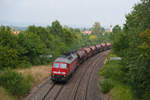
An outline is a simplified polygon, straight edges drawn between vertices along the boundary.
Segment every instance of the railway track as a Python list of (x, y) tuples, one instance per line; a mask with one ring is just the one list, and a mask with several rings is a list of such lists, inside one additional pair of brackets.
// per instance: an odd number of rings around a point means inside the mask
[[(75, 85), (73, 89), (73, 90), (70, 100), (76, 100), (77, 95), (77, 91), (78, 91), (80, 84), (81, 86), (82, 79), (84, 79), (84, 76), (88, 73), (87, 72), (83, 73), (82, 72), (82, 76), (81, 74)], [(83, 66), (81, 67), (86, 67), (87, 70), (89, 70), (91, 65), (93, 64), (89, 63), (88, 65), (84, 64), (87, 66)], [(97, 54), (96, 57), (90, 60), (95, 60), (93, 59), (98, 58), (98, 56)]]
[[(26, 99), (24, 100), (104, 100), (104, 98), (97, 96), (99, 98), (94, 98), (96, 97), (92, 95), (95, 91), (93, 90), (91, 90), (94, 85), (95, 87), (95, 80), (96, 80), (95, 76), (96, 76), (99, 69), (99, 67), (103, 65), (104, 59), (108, 53), (108, 51), (106, 51), (101, 53), (100, 53), (89, 59), (82, 64), (81, 64), (77, 70), (73, 75), (71, 79), (65, 84), (55, 84), (52, 82), (47, 80), (41, 87), (38, 88), (36, 92)], [(99, 95), (101, 94), (97, 93), (97, 92), (99, 89), (96, 92), (98, 96)], [(92, 93), (89, 92), (92, 91)]]
[[(88, 99), (87, 96), (87, 92), (89, 91), (87, 91), (89, 84), (89, 80), (93, 77), (91, 77), (94, 71), (96, 66), (100, 61), (101, 64), (104, 59), (101, 58), (105, 55), (101, 54), (100, 56), (99, 54), (97, 59), (97, 56), (95, 61), (94, 60), (91, 66), (89, 66), (89, 67), (86, 72), (86, 73), (83, 78), (83, 80), (81, 80), (80, 85), (78, 87), (78, 92), (77, 90), (76, 94), (77, 92), (76, 97), (74, 100), (87, 100)], [(94, 98), (93, 98), (94, 100), (96, 99)]]

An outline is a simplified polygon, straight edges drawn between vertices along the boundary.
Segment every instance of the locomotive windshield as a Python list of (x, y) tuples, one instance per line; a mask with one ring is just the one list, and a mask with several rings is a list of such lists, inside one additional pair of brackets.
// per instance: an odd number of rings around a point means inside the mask
[(67, 65), (65, 64), (61, 64), (61, 66), (60, 67), (64, 69), (68, 68), (67, 67)]
[(52, 66), (55, 68), (59, 68), (59, 64), (57, 63), (56, 63)]

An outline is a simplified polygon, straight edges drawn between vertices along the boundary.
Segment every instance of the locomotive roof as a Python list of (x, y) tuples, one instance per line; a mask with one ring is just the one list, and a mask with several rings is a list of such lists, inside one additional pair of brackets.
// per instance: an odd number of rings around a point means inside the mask
[(71, 53), (71, 54), (66, 56), (64, 55), (61, 56), (56, 59), (55, 62), (64, 62), (70, 64), (77, 58), (77, 55), (75, 53)]

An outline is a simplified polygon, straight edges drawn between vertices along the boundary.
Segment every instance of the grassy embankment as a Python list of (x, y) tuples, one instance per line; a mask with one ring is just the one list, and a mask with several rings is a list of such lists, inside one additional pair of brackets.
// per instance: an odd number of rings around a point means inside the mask
[(110, 57), (116, 57), (116, 55), (115, 55), (111, 53), (110, 53), (106, 59), (106, 62), (104, 66), (100, 72), (99, 71), (100, 76), (104, 78), (105, 79), (100, 82), (100, 88), (103, 93), (106, 94), (107, 100), (134, 100), (133, 95), (131, 91), (131, 88), (126, 84), (125, 83), (123, 79), (125, 74), (122, 70), (123, 68), (124, 67), (120, 65), (120, 60), (110, 60)]
[(50, 71), (50, 69), (51, 71), (50, 66), (45, 66), (47, 65), (43, 66), (34, 66), (30, 68), (22, 69), (17, 69), (16, 71), (24, 75), (25, 76), (31, 76), (33, 80), (32, 85), (33, 86), (37, 85), (38, 84), (49, 77)]
[(2, 100), (16, 100), (16, 97), (15, 97), (10, 94), (2, 87), (0, 87), (0, 98), (2, 98)]
[[(35, 66), (28, 68), (22, 69), (18, 69), (12, 70), (18, 73), (21, 73), (24, 77), (28, 78), (28, 79), (31, 83), (32, 84), (32, 88), (40, 83), (44, 80), (49, 77), (50, 70), (50, 66), (46, 65), (44, 66)], [(1, 87), (0, 88), (0, 98), (3, 98), (3, 100), (21, 100), (19, 99), (23, 97), (21, 96), (16, 96), (12, 94), (12, 93), (8, 91), (8, 89)]]

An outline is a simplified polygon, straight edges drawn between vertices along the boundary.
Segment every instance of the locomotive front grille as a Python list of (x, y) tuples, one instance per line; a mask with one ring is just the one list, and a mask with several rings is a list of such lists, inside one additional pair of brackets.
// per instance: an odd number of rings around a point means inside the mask
[(52, 80), (57, 81), (63, 81), (68, 80), (66, 79), (68, 78), (63, 75), (52, 75), (51, 78)]

